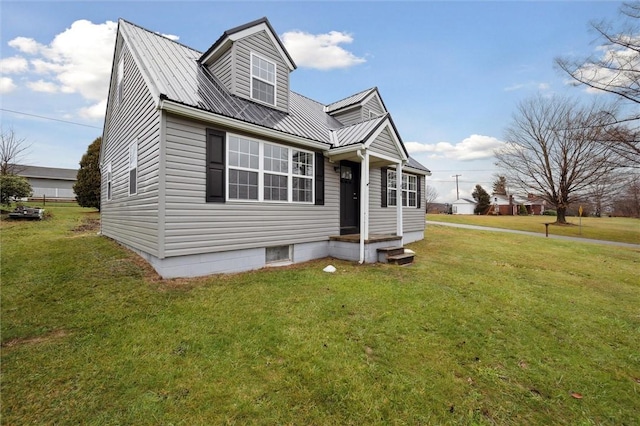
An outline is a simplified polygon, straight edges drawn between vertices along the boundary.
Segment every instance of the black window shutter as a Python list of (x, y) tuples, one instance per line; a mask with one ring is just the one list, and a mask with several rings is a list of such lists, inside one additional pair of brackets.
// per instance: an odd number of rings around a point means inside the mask
[(226, 133), (211, 129), (206, 129), (206, 202), (210, 202), (225, 203), (225, 191), (226, 187), (225, 176), (225, 153)]
[(419, 175), (417, 175), (417, 208), (420, 209), (421, 207), (421, 183), (422, 177)]
[(320, 152), (316, 152), (315, 155), (315, 205), (324, 205), (324, 190), (325, 186), (324, 181), (324, 155)]
[(382, 166), (381, 171), (381, 207), (387, 207), (388, 205), (387, 196), (388, 192), (387, 183), (387, 168)]

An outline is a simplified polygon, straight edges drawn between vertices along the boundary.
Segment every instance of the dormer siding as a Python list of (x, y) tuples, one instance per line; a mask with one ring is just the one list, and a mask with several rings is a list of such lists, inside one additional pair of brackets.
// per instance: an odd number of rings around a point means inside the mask
[[(211, 71), (225, 86), (232, 94), (285, 112), (289, 111), (289, 68), (265, 31), (260, 31), (236, 41), (210, 66)], [(252, 54), (275, 64), (275, 105), (255, 99), (252, 95), (252, 81), (251, 68)]]
[(224, 53), (218, 60), (214, 62), (210, 68), (212, 72), (231, 93), (233, 93), (234, 84), (233, 77), (233, 53), (232, 55), (233, 47)]

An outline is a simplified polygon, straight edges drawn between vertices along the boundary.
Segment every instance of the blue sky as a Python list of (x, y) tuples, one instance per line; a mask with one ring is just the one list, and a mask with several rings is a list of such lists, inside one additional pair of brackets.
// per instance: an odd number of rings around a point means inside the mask
[(616, 20), (620, 2), (280, 2), (148, 1), (134, 2), (92, 1), (41, 2), (0, 0), (0, 121), (5, 132), (9, 128), (33, 146), (23, 162), (40, 166), (76, 168), (89, 143), (101, 134), (116, 22), (120, 17), (204, 52), (225, 30), (266, 15), (299, 67), (291, 76), (291, 90), (327, 104), (376, 85), (411, 155), (434, 172), (427, 182), (436, 188), (441, 202), (452, 202), (456, 196), (454, 175), (460, 175), (460, 196), (469, 197), (476, 183), (490, 191), (496, 172), (491, 152), (499, 145), (518, 102), (538, 93), (567, 95), (582, 98), (601, 96), (567, 84), (567, 78), (553, 67), (554, 57), (582, 57), (598, 53), (595, 34), (589, 31), (589, 21)]

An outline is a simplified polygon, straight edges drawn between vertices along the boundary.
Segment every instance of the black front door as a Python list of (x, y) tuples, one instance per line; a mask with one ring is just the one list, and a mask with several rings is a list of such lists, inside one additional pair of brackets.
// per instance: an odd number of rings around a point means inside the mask
[(360, 230), (359, 226), (360, 222), (360, 164), (347, 161), (341, 161), (340, 170), (340, 235), (351, 234), (357, 234)]

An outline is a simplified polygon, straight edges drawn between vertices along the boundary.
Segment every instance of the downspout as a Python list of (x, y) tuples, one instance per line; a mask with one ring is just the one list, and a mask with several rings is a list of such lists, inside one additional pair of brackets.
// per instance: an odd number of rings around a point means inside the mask
[(361, 150), (355, 151), (361, 160), (361, 173), (360, 180), (361, 186), (360, 193), (360, 249), (359, 264), (363, 264), (365, 261), (365, 242), (368, 238), (368, 224), (369, 210), (368, 201), (369, 195), (368, 191), (369, 179), (368, 180), (369, 172), (369, 153), (365, 150), (363, 155)]
[(397, 236), (401, 237), (400, 244), (402, 246), (404, 245), (403, 234), (403, 215), (402, 192), (402, 175), (403, 171), (404, 161), (397, 162), (396, 171), (396, 226), (397, 224), (396, 233)]

